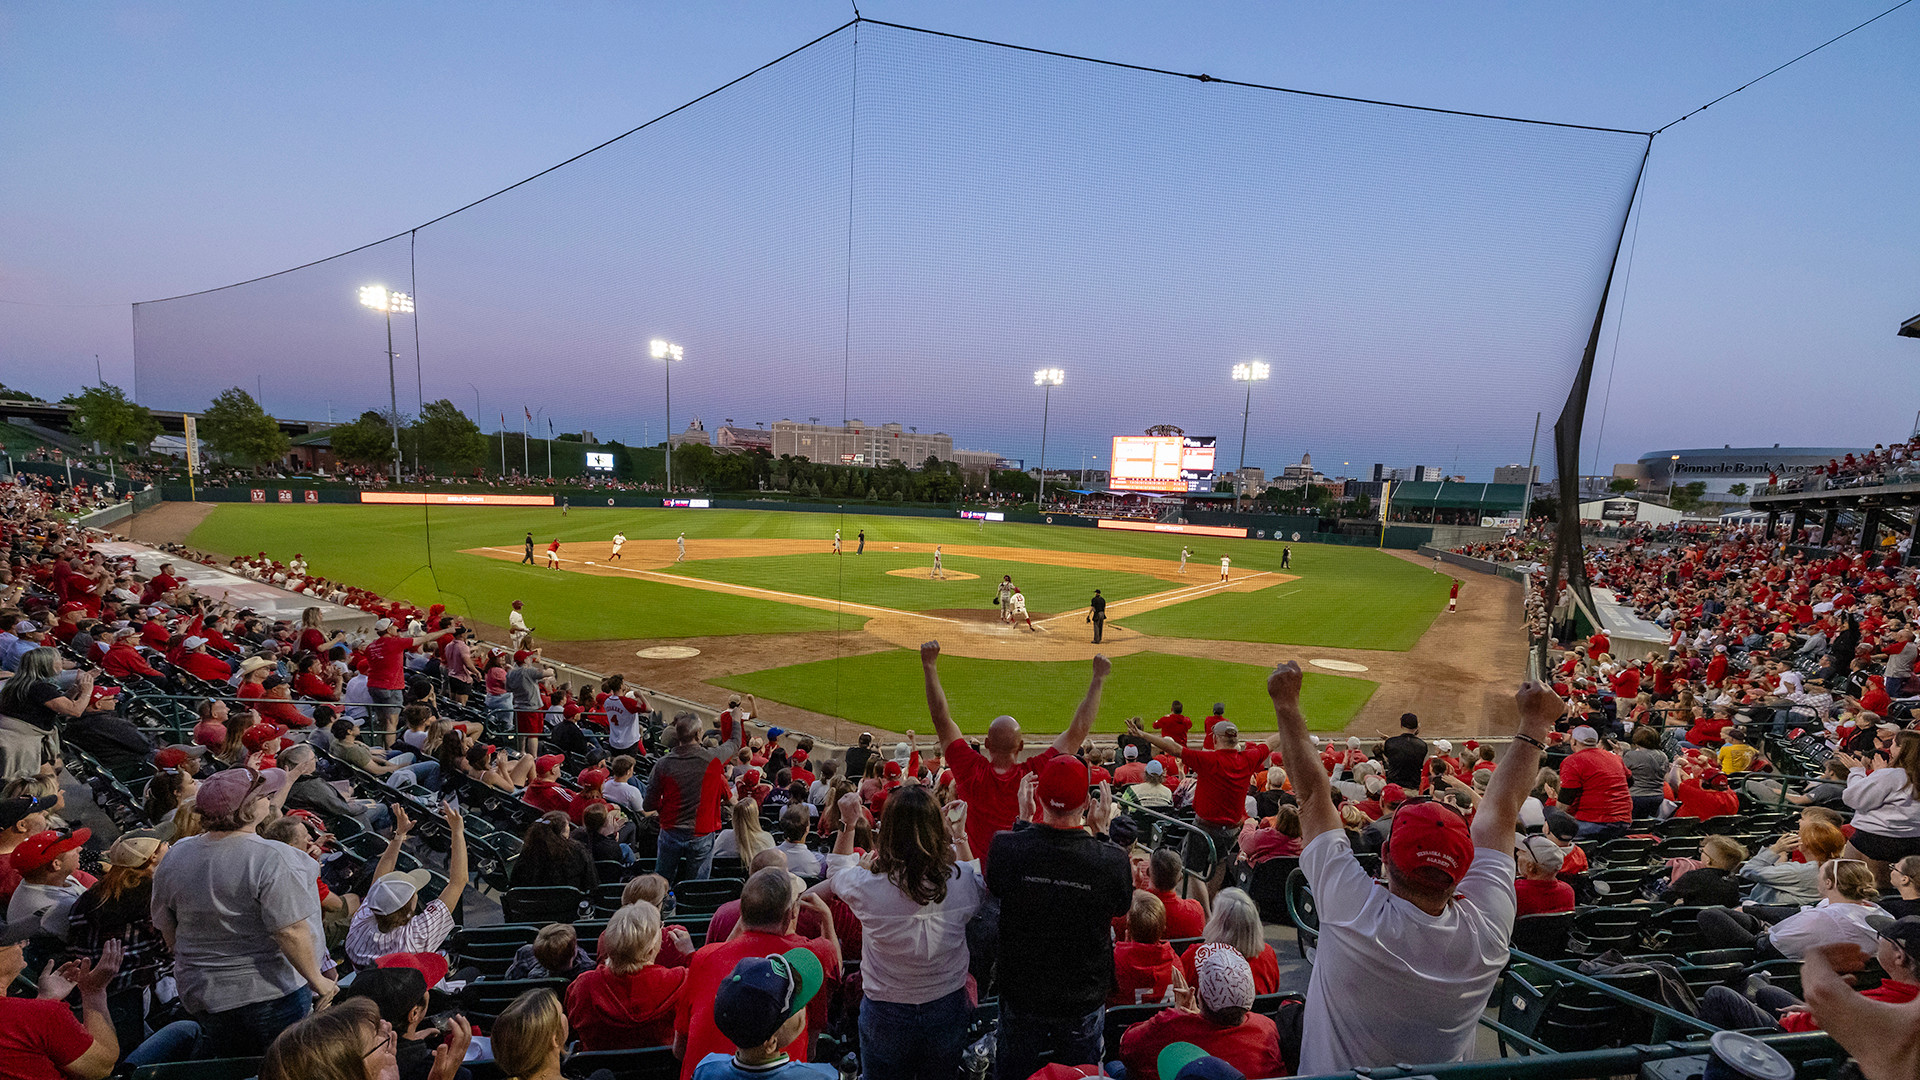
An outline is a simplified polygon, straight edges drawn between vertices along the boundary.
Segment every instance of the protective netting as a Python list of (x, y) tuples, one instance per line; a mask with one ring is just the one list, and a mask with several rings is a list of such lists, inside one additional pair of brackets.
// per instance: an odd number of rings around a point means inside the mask
[(277, 416), (346, 419), (387, 402), (384, 326), (355, 296), (369, 282), (413, 293), (418, 313), (394, 319), (403, 412), (440, 397), (474, 411), (483, 429), (518, 431), (527, 406), (557, 417), (560, 430), (657, 444), (665, 424), (663, 367), (646, 350), (656, 336), (685, 346), (671, 386), (673, 422), (894, 421), (1037, 465), (1043, 401), (1033, 370), (1060, 367), (1065, 381), (1051, 393), (1048, 464), (1101, 466), (1112, 437), (1162, 423), (1218, 438), (1222, 470), (1239, 461), (1245, 386), (1229, 377), (1234, 363), (1266, 360), (1273, 376), (1253, 389), (1246, 462), (1275, 472), (1309, 452), (1321, 472), (1369, 477), (1372, 464), (1425, 465), (1487, 481), (1494, 466), (1527, 460), (1535, 412), (1560, 415), (1593, 328), (1650, 137), (1643, 134), (1391, 106), (1176, 76), (859, 21), (602, 147), (405, 235), (260, 280), (135, 307), (136, 396), (149, 407), (199, 409), (225, 387), (262, 385)]

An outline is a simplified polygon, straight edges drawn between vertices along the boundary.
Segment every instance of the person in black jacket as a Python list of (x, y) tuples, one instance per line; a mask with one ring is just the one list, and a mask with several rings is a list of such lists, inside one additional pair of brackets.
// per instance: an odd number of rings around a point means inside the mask
[(546, 814), (530, 826), (525, 835), (521, 852), (513, 861), (509, 874), (509, 888), (541, 886), (573, 886), (591, 895), (599, 884), (592, 857), (586, 846), (570, 838), (571, 823), (564, 812), (554, 811)]
[(1686, 872), (1674, 881), (1664, 895), (1664, 899), (1675, 904), (1739, 908), (1742, 899), (1739, 887), (1731, 875), (1748, 859), (1746, 847), (1729, 837), (1711, 834), (1703, 839), (1700, 851), (1702, 866)]
[[(1001, 1008), (996, 1031), (996, 1076), (1001, 1080), (1024, 1080), (1040, 1068), (1041, 1053), (1050, 1050), (1055, 1064), (1098, 1064), (1104, 1057), (1104, 1004), (1114, 979), (1110, 921), (1129, 912), (1132, 898), (1131, 867), (1125, 850), (1103, 838), (1113, 817), (1112, 789), (1104, 782), (1090, 809), (1088, 771), (1079, 758), (1063, 755), (1049, 760), (1036, 779), (1031, 773), (1021, 784), (1022, 813), (1015, 829), (995, 834), (987, 864), (987, 887), (1000, 900), (998, 955)], [(1041, 824), (1025, 823), (1037, 805)]]
[(1090, 609), (1089, 620), (1093, 626), (1093, 643), (1102, 643), (1104, 626), (1106, 619), (1106, 610), (1107, 602), (1099, 589), (1095, 589), (1090, 602)]

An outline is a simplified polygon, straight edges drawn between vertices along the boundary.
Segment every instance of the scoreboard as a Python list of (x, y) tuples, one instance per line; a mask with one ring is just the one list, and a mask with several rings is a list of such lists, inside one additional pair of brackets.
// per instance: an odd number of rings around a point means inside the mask
[(1214, 480), (1216, 437), (1180, 436), (1115, 436), (1113, 440), (1109, 487), (1114, 490), (1170, 494), (1211, 492)]

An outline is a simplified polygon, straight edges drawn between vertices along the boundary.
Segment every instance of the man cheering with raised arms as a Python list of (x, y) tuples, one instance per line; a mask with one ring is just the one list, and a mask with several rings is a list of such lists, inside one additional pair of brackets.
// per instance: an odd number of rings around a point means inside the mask
[(1395, 814), (1382, 861), (1384, 889), (1357, 863), (1330, 796), (1330, 781), (1310, 741), (1299, 703), (1302, 669), (1291, 661), (1276, 667), (1267, 681), (1279, 728), (1280, 750), (1299, 805), (1303, 844), (1300, 862), (1321, 915), (1319, 943), (1306, 999), (1299, 1074), (1314, 1075), (1399, 1063), (1463, 1060), (1474, 1044), (1477, 1022), (1507, 961), (1516, 908), (1514, 840), (1519, 811), (1537, 772), (1547, 736), (1565, 704), (1543, 684), (1523, 683), (1517, 695), (1521, 724), (1495, 770), (1471, 824), (1453, 808), (1433, 802), (1411, 802)]

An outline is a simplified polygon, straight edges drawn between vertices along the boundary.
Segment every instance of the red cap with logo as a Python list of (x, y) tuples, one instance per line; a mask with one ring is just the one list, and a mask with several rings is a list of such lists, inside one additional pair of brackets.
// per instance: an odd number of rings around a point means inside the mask
[(1038, 783), (1037, 799), (1044, 808), (1060, 813), (1072, 811), (1086, 804), (1089, 798), (1089, 775), (1086, 766), (1079, 758), (1069, 755), (1060, 755), (1048, 761), (1041, 773)]
[(1474, 859), (1475, 849), (1467, 822), (1459, 813), (1445, 806), (1428, 802), (1404, 807), (1394, 815), (1386, 854), (1400, 873), (1409, 877), (1424, 876), (1425, 872), (1437, 870), (1456, 883), (1464, 876)]
[(565, 761), (564, 755), (552, 754), (539, 756), (536, 760), (536, 769), (538, 774), (545, 774), (559, 769)]

